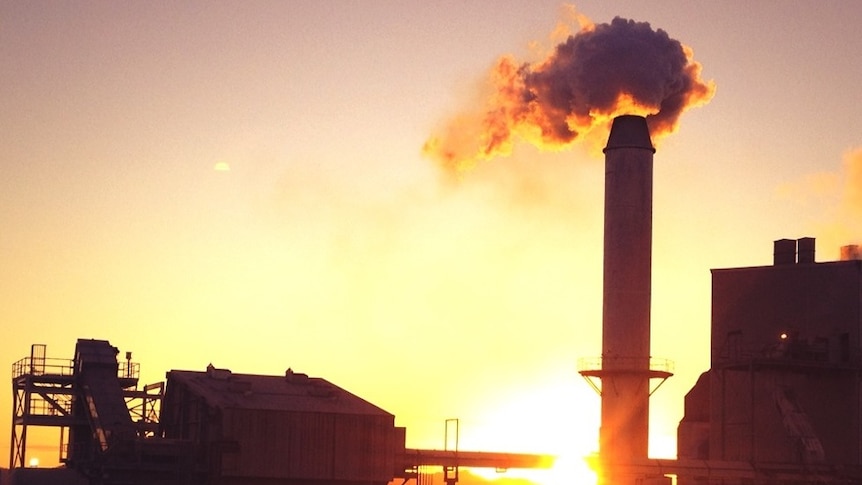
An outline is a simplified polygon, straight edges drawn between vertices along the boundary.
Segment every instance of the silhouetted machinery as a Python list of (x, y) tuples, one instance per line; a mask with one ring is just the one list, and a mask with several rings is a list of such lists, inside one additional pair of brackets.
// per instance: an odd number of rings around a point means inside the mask
[[(158, 483), (167, 478), (182, 481), (188, 478), (192, 454), (190, 444), (161, 438), (158, 423), (158, 408), (164, 389), (164, 383), (151, 384), (138, 389), (139, 364), (131, 362), (131, 353), (126, 354), (127, 360), (121, 364), (117, 359), (118, 350), (106, 341), (81, 339), (77, 342), (74, 360), (46, 358), (44, 345), (32, 345), (30, 356), (13, 364), (13, 423), (10, 462), (13, 483), (41, 483), (34, 477), (43, 473), (58, 477), (54, 481), (61, 483)], [(60, 461), (66, 464), (66, 470), (35, 470), (26, 468), (28, 430), (35, 426), (60, 428)]]
[[(117, 362), (118, 350), (105, 340), (78, 340), (73, 361), (45, 358), (45, 345), (33, 345), (30, 356), (13, 365), (14, 406), (10, 465), (13, 484), (45, 483), (32, 478), (38, 473), (63, 474), (56, 483), (106, 484), (331, 485), (383, 485), (395, 478), (414, 479), (422, 466), (443, 466), (447, 483), (458, 481), (457, 467), (532, 468), (551, 466), (552, 458), (538, 455), (405, 448), (405, 428), (394, 426), (394, 415), (324, 380), (289, 370), (282, 376), (238, 374), (210, 366), (202, 372), (173, 370), (167, 373), (167, 387), (160, 383), (137, 389), (139, 368), (126, 353), (126, 362)], [(26, 469), (27, 433), (30, 426), (52, 426), (61, 428), (60, 461), (67, 465), (61, 470)]]

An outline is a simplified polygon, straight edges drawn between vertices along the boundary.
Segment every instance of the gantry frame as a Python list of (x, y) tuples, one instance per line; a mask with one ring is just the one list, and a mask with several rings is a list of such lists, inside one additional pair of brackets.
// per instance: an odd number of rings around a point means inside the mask
[[(75, 362), (71, 359), (50, 359), (46, 357), (46, 345), (33, 343), (30, 355), (14, 363), (12, 369), (13, 409), (9, 469), (27, 467), (28, 430), (31, 426), (59, 428), (58, 461), (65, 464), (68, 456), (68, 436), (70, 428), (89, 425), (86, 418), (73, 413), (73, 404), (81, 391), (76, 387)], [(164, 382), (147, 385), (142, 389), (138, 390), (139, 364), (131, 362), (131, 355), (127, 353), (127, 361), (118, 363), (118, 376), (124, 389), (123, 394), (139, 436), (154, 436), (158, 431), (158, 410), (164, 391)]]

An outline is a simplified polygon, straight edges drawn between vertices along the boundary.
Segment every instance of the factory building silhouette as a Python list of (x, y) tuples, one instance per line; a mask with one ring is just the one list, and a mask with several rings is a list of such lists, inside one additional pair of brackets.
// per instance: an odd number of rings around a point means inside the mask
[[(137, 484), (240, 485), (384, 485), (395, 478), (417, 478), (423, 466), (443, 467), (447, 483), (457, 483), (459, 467), (532, 468), (551, 466), (552, 458), (539, 455), (457, 450), (457, 440), (450, 440), (455, 446), (437, 451), (405, 448), (406, 428), (394, 426), (394, 415), (325, 380), (288, 369), (283, 376), (240, 374), (210, 366), (205, 371), (169, 371), (167, 381), (138, 388), (138, 363), (117, 361), (118, 350), (105, 340), (79, 339), (72, 360), (47, 358), (44, 345), (32, 345), (31, 354), (13, 365), (13, 426), (10, 462), (12, 485), (66, 484), (113, 485)], [(63, 443), (59, 450), (64, 469), (27, 469), (27, 433), (34, 426), (59, 427)]]
[[(753, 483), (767, 483), (770, 475), (782, 477), (780, 483), (862, 483), (862, 306), (862, 263), (857, 246), (845, 246), (840, 261), (816, 262), (814, 238), (775, 240), (773, 265), (712, 270), (711, 365), (685, 397), (685, 414), (678, 427), (678, 456), (680, 460), (751, 463)], [(694, 473), (679, 484), (683, 485), (716, 483)]]
[[(580, 369), (602, 395), (599, 464), (602, 485), (669, 485), (674, 475), (679, 485), (781, 485), (862, 483), (862, 262), (858, 246), (844, 247), (840, 261), (816, 262), (814, 238), (775, 240), (772, 265), (712, 270), (711, 364), (685, 397), (685, 412), (678, 428), (678, 459), (650, 459), (647, 454), (650, 382), (671, 377), (670, 364), (650, 355), (650, 329), (653, 148), (646, 119), (636, 115), (615, 118), (605, 151), (606, 172), (602, 355)], [(47, 359), (44, 346), (34, 345), (30, 356), (13, 364), (13, 424), (10, 463), (13, 484), (66, 483), (70, 484), (331, 485), (382, 485), (394, 478), (413, 479), (422, 465), (442, 466), (446, 483), (457, 483), (459, 465), (505, 468), (546, 466), (548, 456), (405, 448), (406, 429), (394, 426), (395, 416), (325, 380), (289, 370), (279, 376), (248, 375), (210, 367), (203, 371), (169, 371), (166, 382), (138, 388), (138, 368), (127, 353), (125, 363), (117, 360), (117, 349), (106, 341), (80, 339), (71, 361)], [(61, 457), (66, 469), (41, 471), (26, 468), (27, 431), (30, 426), (55, 426), (64, 430)], [(56, 482), (47, 481), (50, 474), (63, 474)]]

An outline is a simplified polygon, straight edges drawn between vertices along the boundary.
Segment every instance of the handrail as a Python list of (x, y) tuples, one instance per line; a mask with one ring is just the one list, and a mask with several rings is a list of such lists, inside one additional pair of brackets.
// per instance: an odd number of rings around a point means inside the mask
[(599, 371), (603, 370), (647, 370), (656, 372), (673, 374), (674, 370), (674, 363), (671, 359), (649, 357), (648, 359), (648, 367), (645, 369), (644, 364), (647, 360), (645, 357), (590, 357), (578, 359), (577, 367), (579, 372)]
[(30, 357), (26, 357), (14, 363), (12, 367), (12, 375), (13, 379), (26, 375), (33, 375), (72, 376), (74, 373), (74, 361), (69, 359), (34, 358)]
[[(53, 376), (70, 377), (74, 375), (74, 359), (61, 359), (37, 357), (25, 357), (12, 364), (12, 378), (16, 379), (23, 376)], [(123, 361), (118, 363), (117, 377), (125, 379), (138, 379), (140, 371), (140, 363)]]

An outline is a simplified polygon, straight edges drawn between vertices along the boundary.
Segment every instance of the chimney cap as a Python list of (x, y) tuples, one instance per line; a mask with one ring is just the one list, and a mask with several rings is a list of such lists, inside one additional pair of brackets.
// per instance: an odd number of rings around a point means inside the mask
[(622, 115), (614, 118), (606, 146), (603, 151), (620, 148), (639, 148), (648, 149), (655, 153), (655, 149), (652, 145), (648, 126), (645, 117), (636, 115)]

